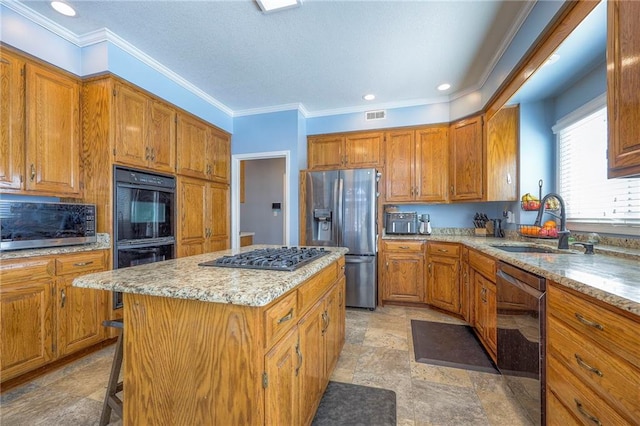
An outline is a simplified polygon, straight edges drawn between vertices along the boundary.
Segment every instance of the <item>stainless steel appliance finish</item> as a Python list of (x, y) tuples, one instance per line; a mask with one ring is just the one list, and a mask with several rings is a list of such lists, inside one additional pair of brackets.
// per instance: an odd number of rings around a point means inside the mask
[(0, 249), (5, 250), (28, 249), (93, 243), (97, 242), (96, 231), (96, 206), (92, 204), (30, 202), (2, 200), (0, 204), (0, 226), (1, 230)]
[(401, 234), (410, 235), (417, 234), (419, 229), (418, 222), (418, 216), (416, 212), (387, 212), (385, 215), (385, 232), (388, 234)]
[(377, 247), (376, 222), (377, 182), (380, 176), (375, 169), (354, 169), (336, 171), (306, 172), (306, 237), (305, 246), (341, 246), (350, 249), (345, 257), (346, 263), (346, 306), (376, 309), (377, 275), (376, 271)]
[(500, 372), (534, 424), (545, 424), (545, 315), (546, 279), (499, 261), (497, 272), (497, 339), (498, 345), (497, 362)]
[(233, 255), (224, 256), (211, 261), (200, 263), (199, 266), (210, 266), (236, 268), (287, 271), (293, 271), (329, 253), (330, 252), (323, 248), (307, 247), (283, 247), (279, 248), (270, 248), (258, 249)]
[[(173, 259), (175, 255), (175, 195), (176, 181), (174, 177), (154, 174), (142, 171), (119, 167), (114, 167), (114, 186), (115, 190), (114, 211), (114, 268), (117, 269), (166, 260)], [(122, 306), (122, 293), (114, 292), (114, 310)]]

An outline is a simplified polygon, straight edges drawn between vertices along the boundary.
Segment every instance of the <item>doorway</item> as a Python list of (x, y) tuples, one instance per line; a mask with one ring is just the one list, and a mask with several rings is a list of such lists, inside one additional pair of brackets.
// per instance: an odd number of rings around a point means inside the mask
[(289, 239), (290, 232), (288, 219), (291, 213), (288, 201), (290, 192), (288, 177), (290, 173), (289, 151), (241, 154), (232, 156), (232, 230), (231, 247), (235, 249), (240, 247), (240, 235), (252, 235), (253, 244), (271, 244), (286, 245)]

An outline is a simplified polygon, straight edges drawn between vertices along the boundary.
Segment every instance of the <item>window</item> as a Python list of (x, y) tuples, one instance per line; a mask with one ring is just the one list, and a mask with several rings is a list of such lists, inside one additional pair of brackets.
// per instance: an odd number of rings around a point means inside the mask
[(602, 96), (559, 121), (553, 129), (557, 136), (558, 150), (558, 191), (565, 201), (569, 230), (640, 235), (640, 179), (607, 179), (607, 120), (606, 97)]

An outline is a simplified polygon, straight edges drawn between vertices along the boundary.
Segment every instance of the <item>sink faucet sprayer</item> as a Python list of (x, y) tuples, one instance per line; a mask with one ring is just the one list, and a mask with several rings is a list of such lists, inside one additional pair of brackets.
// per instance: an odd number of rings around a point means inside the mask
[(540, 227), (542, 218), (544, 212), (547, 199), (554, 197), (559, 201), (560, 207), (560, 216), (551, 212), (546, 212), (555, 217), (560, 217), (560, 230), (558, 234), (559, 239), (558, 244), (558, 249), (569, 249), (568, 240), (570, 235), (570, 231), (566, 229), (566, 213), (564, 200), (561, 196), (555, 193), (549, 193), (543, 197), (540, 202), (540, 206), (538, 212), (534, 225)]

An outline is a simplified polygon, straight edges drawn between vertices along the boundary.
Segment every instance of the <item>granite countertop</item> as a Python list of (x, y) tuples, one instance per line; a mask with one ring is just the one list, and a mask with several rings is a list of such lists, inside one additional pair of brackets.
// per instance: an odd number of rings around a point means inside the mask
[(111, 247), (110, 235), (106, 233), (97, 234), (97, 242), (88, 244), (44, 248), (32, 249), (8, 250), (4, 250), (0, 252), (0, 260), (4, 260), (35, 257), (42, 256), (64, 254), (89, 251), (98, 250), (110, 249)]
[(227, 303), (248, 306), (264, 306), (300, 284), (344, 255), (349, 250), (340, 247), (336, 248), (324, 247), (330, 253), (294, 271), (280, 271), (198, 266), (198, 264), (224, 256), (262, 248), (282, 246), (253, 245), (233, 250), (227, 250), (142, 265), (81, 276), (72, 281), (74, 286), (80, 287), (175, 298), (200, 300), (208, 302)]
[(501, 238), (479, 237), (468, 235), (388, 235), (384, 234), (382, 240), (404, 240), (437, 241), (460, 243), (528, 271), (559, 283), (564, 286), (585, 294), (634, 314), (640, 315), (640, 251), (615, 247), (595, 246), (596, 255), (585, 255), (583, 247), (567, 250), (558, 250), (567, 254), (545, 253), (521, 253), (507, 252), (492, 246), (497, 245), (511, 245), (532, 244), (556, 248), (557, 240), (535, 240), (525, 241)]

